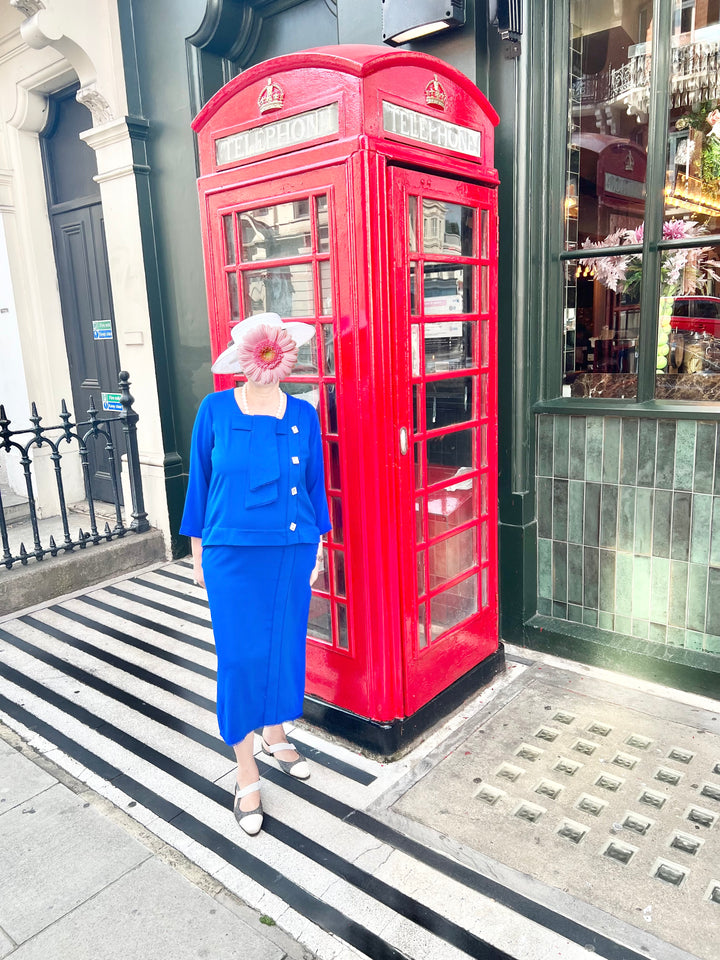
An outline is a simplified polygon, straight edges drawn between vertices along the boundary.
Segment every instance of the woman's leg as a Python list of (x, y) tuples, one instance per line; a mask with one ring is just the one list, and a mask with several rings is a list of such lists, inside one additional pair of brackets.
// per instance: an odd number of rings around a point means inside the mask
[[(259, 780), (259, 772), (253, 755), (254, 735), (252, 730), (243, 740), (233, 746), (238, 765), (237, 776), (237, 781), (241, 789)], [(240, 810), (245, 811), (253, 810), (258, 806), (259, 792), (253, 792), (239, 800)]]
[[(266, 743), (270, 746), (278, 743), (287, 742), (287, 737), (281, 724), (264, 727), (263, 736)], [(272, 754), (278, 759), (289, 762), (296, 762), (299, 758), (298, 753), (294, 750), (284, 750)]]

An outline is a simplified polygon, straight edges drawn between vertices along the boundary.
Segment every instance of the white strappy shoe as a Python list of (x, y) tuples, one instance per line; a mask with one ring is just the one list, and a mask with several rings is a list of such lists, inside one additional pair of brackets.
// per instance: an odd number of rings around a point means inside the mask
[[(304, 781), (310, 777), (311, 771), (308, 763), (300, 754), (297, 760), (293, 761), (286, 761), (274, 756), (274, 758), (283, 772), (293, 777)], [(271, 756), (282, 751), (293, 751), (299, 753), (296, 747), (289, 743), (285, 742), (269, 745), (262, 736), (261, 739), (262, 750), (264, 754)]]
[(242, 798), (254, 792), (260, 793), (261, 784), (259, 780), (241, 789), (236, 780), (235, 787), (235, 795), (233, 812), (236, 819), (241, 828), (249, 835), (255, 835), (261, 830), (263, 819), (263, 813), (262, 806), (259, 796), (257, 808), (247, 811), (240, 810), (240, 802)]

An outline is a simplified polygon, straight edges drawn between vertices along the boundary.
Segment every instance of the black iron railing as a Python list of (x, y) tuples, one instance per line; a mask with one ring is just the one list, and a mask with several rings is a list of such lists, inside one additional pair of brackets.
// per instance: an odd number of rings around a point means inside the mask
[[(100, 417), (91, 396), (87, 420), (73, 423), (64, 399), (61, 406), (60, 424), (51, 427), (41, 426), (42, 417), (37, 412), (36, 404), (32, 403), (31, 428), (12, 430), (4, 406), (0, 404), (0, 450), (19, 452), (26, 487), (34, 547), (28, 550), (22, 542), (16, 555), (10, 548), (8, 526), (0, 492), (0, 536), (3, 551), (0, 563), (9, 569), (17, 562), (26, 565), (30, 557), (40, 561), (48, 554), (54, 557), (61, 553), (122, 537), (129, 531), (139, 533), (150, 529), (144, 506), (138, 451), (136, 425), (139, 418), (132, 405), (134, 401), (130, 393), (129, 373), (122, 371), (119, 375), (120, 402), (123, 411), (115, 417)], [(31, 450), (45, 446), (50, 448), (58, 494), (62, 534), (58, 531), (59, 542), (51, 535), (46, 548), (41, 543), (32, 472)], [(86, 507), (89, 517), (89, 533), (80, 528), (75, 539), (71, 536), (63, 481), (61, 443), (66, 445), (66, 451), (76, 442), (83, 474)], [(93, 497), (88, 440), (104, 442), (112, 487), (115, 523), (112, 529), (107, 521), (103, 532), (98, 531)], [(120, 424), (123, 431), (132, 504), (132, 521), (127, 528), (122, 520), (119, 467), (110, 427), (111, 422)], [(19, 439), (29, 436), (27, 442)]]

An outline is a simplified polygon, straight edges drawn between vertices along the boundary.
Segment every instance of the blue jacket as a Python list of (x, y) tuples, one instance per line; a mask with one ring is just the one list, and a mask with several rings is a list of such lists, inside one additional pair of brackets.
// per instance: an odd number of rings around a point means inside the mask
[(287, 545), (299, 543), (315, 543), (331, 529), (325, 492), (322, 444), (317, 413), (307, 401), (288, 395), (285, 413), (281, 420), (271, 416), (242, 414), (231, 389), (207, 395), (199, 406), (192, 435), (189, 480), (180, 533), (192, 537), (201, 537), (203, 545)]

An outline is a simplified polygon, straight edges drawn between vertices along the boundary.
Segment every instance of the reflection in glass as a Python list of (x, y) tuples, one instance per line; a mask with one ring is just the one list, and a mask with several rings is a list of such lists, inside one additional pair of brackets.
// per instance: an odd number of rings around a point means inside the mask
[(276, 312), (283, 318), (300, 317), (312, 317), (315, 311), (312, 272), (311, 264), (294, 264), (244, 272), (242, 275), (245, 316), (266, 312)]
[(329, 261), (320, 261), (318, 265), (319, 273), (321, 312), (325, 316), (331, 315), (333, 310), (332, 303), (331, 267)]
[(308, 636), (325, 643), (332, 644), (331, 615), (330, 599), (313, 594), (311, 599), (308, 623)]
[(481, 490), (481, 502), (480, 509), (483, 516), (487, 514), (489, 505), (489, 479), (487, 473), (483, 473), (480, 478)]
[(489, 255), (489, 212), (486, 208), (480, 211), (481, 221), (481, 248), (480, 255), (482, 259), (487, 259)]
[(428, 534), (431, 539), (475, 519), (475, 493), (477, 482), (477, 478), (463, 479), (461, 474), (457, 482), (448, 487), (428, 494)]
[(472, 527), (428, 547), (429, 581), (430, 590), (437, 588), (445, 582), (454, 578), (477, 563), (477, 541), (476, 528)]
[(344, 597), (346, 593), (345, 566), (345, 556), (343, 550), (334, 550), (332, 554), (333, 558), (334, 584), (335, 594)]
[(455, 377), (426, 383), (426, 430), (430, 431), (469, 420), (473, 419), (473, 394), (475, 377)]
[(489, 281), (490, 269), (488, 265), (481, 265), (481, 301), (480, 312), (483, 314), (487, 314), (490, 308)]
[(437, 466), (445, 469), (429, 472), (428, 483), (439, 482), (452, 476), (459, 467), (473, 467), (474, 429), (451, 432), (442, 436), (427, 440), (427, 454), (428, 466)]
[(421, 442), (416, 442), (414, 445), (415, 484), (417, 490), (423, 487), (423, 445)]
[(332, 538), (335, 543), (342, 544), (344, 535), (343, 524), (343, 520), (342, 503), (340, 497), (330, 497), (330, 515), (332, 527)]
[(334, 383), (325, 384), (326, 401), (328, 417), (328, 432), (334, 435), (338, 433), (337, 411), (336, 392), (336, 387)]
[(454, 265), (447, 263), (428, 263), (423, 264), (424, 284), (424, 311), (426, 315), (465, 313), (471, 313), (473, 300), (473, 278), (474, 268), (469, 265)]
[(311, 230), (309, 201), (305, 199), (237, 213), (238, 225), (241, 241), (242, 261), (247, 262), (311, 254)]
[(489, 572), (487, 566), (481, 570), (481, 604), (483, 609), (487, 608), (489, 603)]
[(319, 371), (318, 368), (318, 361), (316, 337), (310, 340), (298, 348), (298, 358), (291, 373), (295, 376), (317, 376)]
[(329, 252), (329, 234), (328, 211), (327, 195), (320, 195), (315, 198), (316, 210), (317, 246), (317, 252), (321, 253), (325, 253)]
[(490, 326), (488, 318), (485, 318), (480, 321), (481, 344), (480, 357), (480, 365), (484, 368), (488, 367), (490, 362)]
[(432, 640), (477, 612), (477, 594), (478, 590), (477, 573), (433, 598), (431, 602), (431, 630)]
[(423, 522), (424, 502), (423, 497), (418, 497), (415, 502), (416, 535), (416, 543), (420, 544), (424, 542), (424, 526)]
[(347, 620), (347, 609), (345, 604), (337, 603), (336, 608), (338, 631), (337, 647), (344, 650), (349, 649), (349, 642)]
[(223, 228), (223, 232), (225, 243), (225, 264), (235, 264), (235, 240), (233, 226), (233, 219), (232, 215), (226, 215), (222, 217)]
[(425, 552), (421, 550), (417, 554), (417, 592), (419, 597), (422, 597), (426, 593), (425, 584)]
[(339, 445), (337, 441), (327, 441), (329, 466), (328, 477), (331, 489), (341, 490), (340, 470)]
[(465, 368), (473, 366), (472, 335), (474, 325), (472, 321), (455, 320), (429, 323), (425, 324), (425, 373), (436, 373)]
[(446, 255), (473, 256), (473, 238), (474, 208), (428, 198), (424, 198), (422, 203), (423, 209), (423, 252), (428, 253), (438, 253)]
[(418, 281), (418, 264), (413, 262), (414, 263), (410, 263), (409, 270), (410, 275), (409, 280), (410, 304), (410, 311), (412, 315), (418, 315), (420, 311), (419, 304), (419, 295), (417, 287)]
[(309, 383), (300, 383), (287, 380), (282, 383), (282, 389), (287, 393), (291, 395), (300, 397), (308, 402), (318, 411), (319, 405), (319, 390), (317, 384)]
[(334, 328), (332, 323), (325, 323), (321, 327), (322, 331), (324, 355), (324, 371), (326, 375), (335, 376)]
[(422, 649), (426, 647), (428, 643), (426, 624), (426, 606), (424, 603), (419, 605), (418, 610), (418, 649)]
[(412, 367), (412, 376), (416, 377), (420, 376), (420, 330), (418, 324), (412, 324), (411, 329), (411, 351), (412, 357), (411, 361)]
[(330, 592), (329, 573), (328, 559), (329, 555), (327, 545), (323, 544), (323, 556), (317, 579), (313, 585), (313, 590), (328, 593)]
[(481, 419), (487, 418), (489, 411), (488, 382), (489, 384), (487, 373), (480, 376), (480, 406), (479, 415)]
[(239, 321), (239, 307), (238, 284), (236, 272), (227, 274), (228, 291), (230, 307), (230, 319), (231, 323), (235, 323)]
[(415, 195), (408, 196), (408, 244), (410, 252), (414, 252), (418, 250), (417, 240), (417, 205), (418, 199)]
[(422, 401), (422, 393), (423, 389), (421, 384), (414, 384), (412, 389), (413, 395), (413, 401), (412, 405), (413, 409), (413, 433), (422, 432), (422, 421), (420, 405)]

